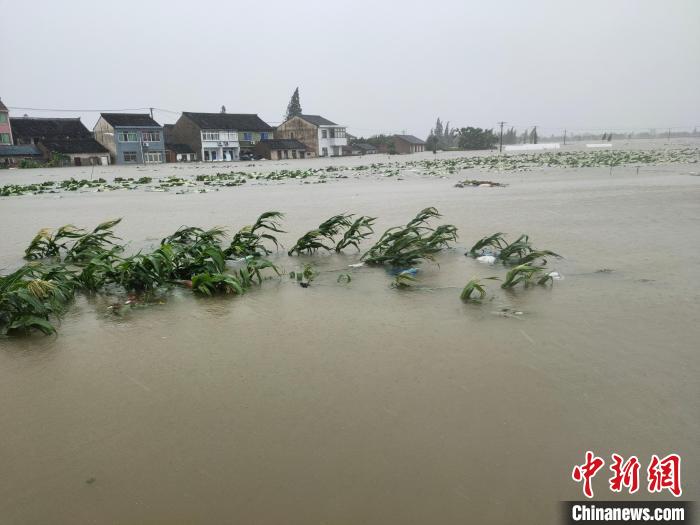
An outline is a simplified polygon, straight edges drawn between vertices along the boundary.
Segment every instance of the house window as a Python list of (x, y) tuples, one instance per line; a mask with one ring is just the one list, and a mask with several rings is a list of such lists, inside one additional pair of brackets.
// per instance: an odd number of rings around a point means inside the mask
[(328, 138), (328, 132), (325, 128), (323, 131), (322, 129), (322, 138)]
[(322, 147), (322, 156), (326, 157), (327, 155), (328, 157), (328, 148), (324, 147), (323, 149)]
[(331, 131), (331, 138), (345, 138), (346, 134), (345, 129), (341, 128), (336, 128), (332, 130)]
[(251, 132), (245, 132), (243, 133), (244, 137), (244, 141), (251, 141), (253, 140)]
[(269, 133), (265, 132), (262, 132), (261, 135), (261, 140), (268, 140), (269, 138)]
[(7, 114), (5, 113), (0, 113), (0, 123), (4, 123), (7, 122)]
[(210, 154), (208, 150), (205, 150), (204, 153), (204, 159), (205, 161), (209, 161), (210, 159)]
[(145, 161), (148, 163), (161, 163), (162, 161), (162, 153), (160, 152), (147, 152), (145, 155)]
[(123, 131), (117, 133), (119, 142), (137, 142), (139, 141), (138, 134), (135, 132), (127, 132)]
[(290, 138), (293, 139), (295, 139), (295, 133), (293, 132), (290, 133)]
[(0, 133), (0, 143), (3, 144), (9, 144), (10, 142), (10, 135), (7, 133)]
[(296, 159), (297, 157), (297, 150), (292, 150), (292, 158)]
[(126, 150), (123, 154), (124, 162), (126, 163), (137, 162), (137, 152), (126, 152)]
[(158, 142), (161, 140), (160, 136), (160, 132), (156, 131), (152, 131), (154, 132), (143, 132), (142, 135), (142, 140), (145, 142)]
[(219, 132), (202, 132), (202, 136), (203, 140), (210, 141), (218, 141), (219, 139)]

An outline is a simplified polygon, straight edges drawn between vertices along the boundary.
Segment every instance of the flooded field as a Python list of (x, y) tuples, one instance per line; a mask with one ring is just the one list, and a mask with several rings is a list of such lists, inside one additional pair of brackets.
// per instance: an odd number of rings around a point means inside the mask
[[(684, 497), (699, 494), (700, 360), (698, 354), (700, 165), (680, 163), (637, 167), (545, 168), (511, 172), (469, 170), (433, 176), (407, 170), (388, 176), (352, 172), (345, 178), (248, 182), (216, 191), (80, 191), (0, 198), (0, 268), (15, 269), (36, 230), (72, 223), (89, 229), (109, 218), (124, 217), (115, 230), (132, 251), (151, 248), (182, 225), (225, 226), (231, 233), (269, 209), (285, 212), (281, 239), (287, 250), (299, 236), (338, 212), (377, 216), (375, 232), (406, 223), (422, 208), (434, 205), (460, 232), (456, 247), (421, 265), (412, 290), (391, 289), (392, 276), (383, 268), (348, 268), (361, 257), (353, 252), (289, 258), (284, 250), (271, 257), (286, 273), (239, 297), (202, 298), (175, 288), (157, 304), (112, 314), (110, 297), (79, 295), (58, 326), (58, 335), (0, 338), (0, 520), (3, 524), (66, 523), (555, 523), (561, 500), (581, 499), (581, 489), (570, 480), (571, 470), (587, 450), (641, 457), (678, 452), (683, 458)], [(476, 240), (497, 231), (529, 235), (535, 244), (564, 256), (548, 265), (564, 277), (551, 286), (502, 291), (496, 281), (487, 281), (487, 299), (480, 304), (463, 304), (459, 292), (472, 277), (505, 276), (504, 267), (484, 265), (463, 255)], [(356, 166), (389, 158), (219, 165), (77, 168), (0, 172), (0, 184), (31, 184), (52, 178), (187, 177), (218, 172)], [(311, 261), (320, 275), (305, 289), (286, 276)], [(464, 178), (502, 182), (506, 187), (454, 187)], [(608, 499), (607, 472), (595, 478), (594, 489)], [(351, 273), (351, 283), (337, 283), (340, 273)]]

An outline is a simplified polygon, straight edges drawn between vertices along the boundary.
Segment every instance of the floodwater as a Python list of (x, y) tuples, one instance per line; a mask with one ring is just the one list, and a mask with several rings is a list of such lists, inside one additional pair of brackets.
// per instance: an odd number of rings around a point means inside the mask
[[(309, 185), (293, 181), (184, 194), (125, 191), (12, 197), (0, 200), (0, 267), (17, 267), (24, 248), (38, 228), (72, 223), (89, 228), (108, 218), (124, 217), (116, 231), (134, 250), (150, 247), (182, 225), (241, 227), (266, 210), (285, 211), (285, 246), (332, 214), (344, 211), (378, 217), (376, 230), (406, 223), (423, 207), (434, 206), (460, 231), (458, 247), (421, 266), (415, 290), (392, 290), (390, 274), (380, 268), (347, 269), (360, 255), (277, 256), (274, 261), (290, 272), (310, 260), (321, 273), (307, 290), (284, 277), (240, 297), (201, 299), (179, 289), (165, 296), (162, 304), (133, 309), (118, 317), (109, 313), (109, 298), (79, 296), (61, 322), (58, 335), (0, 340), (0, 521), (4, 524), (83, 523), (438, 524), (556, 523), (561, 500), (582, 499), (581, 488), (571, 480), (571, 471), (589, 449), (608, 459), (611, 452), (640, 457), (643, 487), (633, 499), (653, 499), (645, 490), (645, 468), (650, 455), (681, 454), (684, 500), (700, 493), (700, 360), (698, 353), (700, 298), (698, 231), (700, 180), (697, 164), (630, 169), (546, 169), (515, 173), (469, 171), (443, 178), (407, 174), (399, 178), (364, 176)], [(488, 301), (463, 305), (458, 292), (472, 276), (505, 276), (504, 268), (485, 266), (462, 254), (475, 240), (497, 231), (529, 234), (535, 245), (564, 255), (549, 266), (565, 276), (551, 287), (504, 292), (488, 280)], [(6, 174), (26, 178), (84, 176), (86, 167)], [(508, 183), (506, 188), (454, 188), (455, 182), (468, 176)], [(597, 499), (625, 499), (608, 491), (608, 467), (593, 480)], [(219, 170), (223, 168), (158, 166), (157, 175)], [(126, 177), (151, 170), (110, 166), (99, 170)], [(344, 271), (353, 274), (349, 285), (335, 282)]]

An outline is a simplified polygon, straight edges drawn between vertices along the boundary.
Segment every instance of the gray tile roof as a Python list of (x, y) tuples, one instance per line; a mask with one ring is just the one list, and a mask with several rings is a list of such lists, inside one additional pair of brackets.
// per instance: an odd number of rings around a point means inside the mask
[(422, 140), (412, 135), (397, 135), (399, 134), (393, 136), (412, 144), (425, 144), (425, 141)]
[(337, 126), (337, 124), (319, 115), (309, 115), (303, 114), (298, 116), (308, 122), (317, 126)]
[(148, 114), (120, 113), (101, 113), (101, 117), (111, 125), (114, 127), (162, 127)]
[(202, 130), (225, 130), (265, 132), (269, 132), (274, 131), (272, 127), (266, 123), (256, 114), (208, 113), (183, 112), (183, 116), (187, 116), (191, 120)]
[(14, 139), (35, 139), (58, 140), (85, 138), (91, 138), (92, 136), (90, 132), (82, 123), (79, 118), (47, 118), (20, 117), (16, 118), (10, 118), (10, 122)]
[(33, 145), (4, 145), (0, 147), (0, 157), (19, 156), (43, 156), (42, 152), (41, 152), (37, 146)]
[(87, 139), (81, 139), (58, 141), (42, 141), (41, 145), (49, 151), (63, 154), (104, 153), (108, 153), (107, 149), (95, 140), (91, 138)]

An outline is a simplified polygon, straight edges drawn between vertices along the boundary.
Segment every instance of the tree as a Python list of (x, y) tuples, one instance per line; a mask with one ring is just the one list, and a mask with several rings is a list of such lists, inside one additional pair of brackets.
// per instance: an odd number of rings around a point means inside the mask
[(535, 125), (530, 135), (531, 143), (533, 144), (537, 144), (538, 142), (538, 138), (537, 129)]
[(481, 128), (469, 127), (465, 128), (461, 128), (458, 133), (458, 145), (460, 149), (469, 150), (481, 150), (494, 148), (499, 138), (494, 134), (492, 129), (486, 130)]
[(226, 113), (226, 109), (225, 105), (222, 105), (221, 108), (220, 113), (224, 114)]
[(526, 128), (522, 133), (521, 138), (523, 144), (527, 144), (529, 140), (529, 136), (528, 131)]
[(607, 133), (604, 133), (602, 137), (601, 136), (601, 141), (606, 141), (607, 139)]
[(299, 92), (299, 88), (297, 87), (294, 92), (292, 96), (288, 105), (286, 115), (284, 120), (286, 121), (295, 116), (298, 116), (302, 114), (302, 110), (300, 102)]

